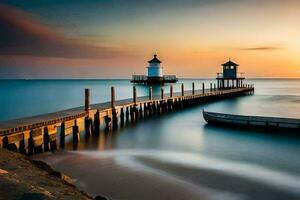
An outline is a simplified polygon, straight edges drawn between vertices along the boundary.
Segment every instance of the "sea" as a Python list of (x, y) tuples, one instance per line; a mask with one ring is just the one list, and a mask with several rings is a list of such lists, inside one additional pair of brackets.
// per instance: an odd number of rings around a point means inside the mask
[[(34, 156), (32, 158), (44, 161), (57, 170), (71, 177), (77, 187), (94, 197), (99, 195), (112, 199), (131, 199), (136, 200), (159, 199), (163, 200), (168, 199), (180, 200), (191, 199), (242, 200), (255, 199), (283, 199), (293, 200), (300, 199), (300, 140), (299, 133), (288, 130), (277, 131), (252, 129), (239, 127), (228, 127), (208, 125), (203, 118), (202, 111), (222, 112), (235, 114), (295, 118), (300, 118), (300, 79), (250, 79), (245, 82), (255, 85), (255, 94), (200, 104), (197, 106), (130, 124), (108, 133), (101, 131), (100, 135), (81, 140), (75, 149), (71, 137), (67, 138), (66, 149)], [(48, 113), (84, 105), (84, 88), (91, 88), (91, 104), (110, 101), (110, 87), (115, 86), (117, 100), (132, 97), (132, 85), (129, 80), (0, 80), (0, 121)], [(183, 82), (186, 90), (191, 89), (194, 81), (196, 89), (201, 89), (203, 82), (207, 88), (211, 82), (215, 84), (215, 80), (203, 79), (180, 79), (177, 84), (173, 84), (174, 92), (180, 91), (180, 86)], [(148, 85), (136, 85), (138, 96), (148, 96)], [(160, 94), (160, 86), (153, 86), (153, 94)], [(163, 91), (169, 91), (170, 85), (166, 84)]]

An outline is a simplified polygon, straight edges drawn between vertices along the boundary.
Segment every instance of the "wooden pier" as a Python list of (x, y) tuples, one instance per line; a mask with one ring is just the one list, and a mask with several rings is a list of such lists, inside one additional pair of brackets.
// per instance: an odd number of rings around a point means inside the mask
[(254, 90), (254, 85), (244, 85), (240, 87), (218, 89), (215, 84), (210, 84), (210, 88), (206, 88), (203, 82), (201, 90), (195, 90), (195, 86), (193, 82), (192, 90), (184, 91), (184, 86), (182, 83), (180, 92), (174, 93), (171, 85), (170, 90), (167, 94), (161, 88), (161, 94), (153, 97), (151, 85), (149, 88), (149, 96), (137, 97), (136, 87), (133, 85), (133, 98), (115, 101), (115, 88), (111, 86), (111, 101), (103, 103), (90, 105), (90, 90), (85, 88), (85, 104), (84, 106), (47, 114), (0, 122), (0, 148), (5, 148), (30, 155), (36, 153), (64, 148), (65, 144), (65, 136), (72, 135), (74, 144), (80, 141), (80, 133), (84, 133), (87, 138), (91, 135), (100, 133), (100, 127), (104, 126), (105, 131), (114, 130), (128, 122), (134, 123), (141, 119), (162, 115), (164, 113), (180, 110), (186, 107), (203, 103), (209, 101), (222, 99), (235, 96), (253, 94)]

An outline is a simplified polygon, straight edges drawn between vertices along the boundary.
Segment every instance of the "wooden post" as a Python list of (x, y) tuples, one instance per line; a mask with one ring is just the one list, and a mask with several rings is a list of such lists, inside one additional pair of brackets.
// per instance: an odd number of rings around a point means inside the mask
[(113, 122), (112, 126), (113, 124), (113, 129), (116, 130), (118, 126), (118, 115), (117, 110), (118, 109), (114, 108), (112, 110), (112, 124)]
[(195, 85), (193, 81), (192, 86), (192, 95), (195, 95)]
[(216, 92), (216, 84), (214, 82), (214, 89)]
[(161, 114), (161, 104), (158, 100), (156, 103), (156, 114), (159, 115)]
[(152, 94), (152, 86), (150, 86), (149, 89), (149, 100), (152, 100), (153, 95)]
[(141, 102), (140, 104), (139, 111), (139, 116), (141, 120), (143, 117), (143, 107)]
[(73, 132), (73, 141), (74, 143), (78, 143), (80, 141), (79, 128), (77, 124), (77, 120), (75, 120), (75, 123), (73, 127), (72, 126)]
[(115, 88), (113, 87), (111, 87), (111, 108), (115, 108)]
[(146, 103), (144, 103), (144, 118), (148, 117), (148, 112)]
[(120, 112), (121, 126), (125, 125), (124, 124), (124, 119), (125, 115), (124, 112), (124, 108), (122, 107)]
[(63, 122), (61, 123), (60, 136), (60, 147), (63, 149), (65, 146), (65, 122)]
[(90, 89), (86, 88), (85, 91), (85, 111), (88, 115), (90, 108)]
[(137, 87), (133, 86), (133, 101), (135, 105), (137, 101), (137, 99), (136, 88)]
[(126, 110), (126, 114), (125, 112), (126, 118), (126, 122), (129, 122), (129, 107), (127, 105)]
[(19, 152), (23, 154), (26, 154), (25, 140), (25, 136), (23, 132), (22, 137), (23, 135), (22, 140), (20, 140)]
[(161, 99), (164, 99), (164, 89), (165, 88), (161, 87)]
[(212, 92), (212, 83), (210, 83), (210, 92)]
[(49, 151), (50, 149), (50, 140), (49, 136), (48, 127), (47, 126), (45, 127), (44, 128), (43, 142), (44, 146), (44, 151)]
[(170, 96), (172, 99), (173, 95), (173, 85), (170, 85)]
[(205, 92), (205, 85), (206, 84), (202, 83), (202, 93), (204, 96)]
[(94, 116), (94, 131), (96, 135), (99, 135), (100, 133), (100, 112), (97, 108), (97, 111)]
[(104, 119), (105, 123), (105, 132), (108, 132), (110, 128), (111, 121), (111, 117), (108, 116), (110, 115), (106, 115)]
[(134, 123), (135, 121), (134, 112), (135, 114), (134, 107), (135, 106), (130, 106), (130, 114), (131, 122)]
[(181, 87), (181, 96), (184, 96), (184, 84), (182, 82)]
[(90, 121), (88, 116), (87, 115), (84, 119), (85, 131), (85, 137), (87, 137), (91, 136), (91, 130), (90, 125), (91, 127)]
[(111, 103), (112, 113), (112, 117), (113, 129), (116, 129), (118, 125), (117, 110), (116, 111), (115, 98), (115, 88), (113, 87), (111, 87)]
[(34, 151), (34, 142), (33, 135), (32, 131), (30, 131), (30, 135), (28, 141), (28, 153), (29, 155), (33, 155)]

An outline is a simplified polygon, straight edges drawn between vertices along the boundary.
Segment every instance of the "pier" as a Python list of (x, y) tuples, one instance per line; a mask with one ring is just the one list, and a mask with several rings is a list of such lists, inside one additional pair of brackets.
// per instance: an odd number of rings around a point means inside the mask
[(173, 87), (171, 84), (167, 94), (162, 87), (160, 95), (154, 96), (152, 92), (152, 86), (149, 87), (149, 96), (138, 97), (136, 88), (134, 85), (132, 98), (115, 101), (116, 91), (114, 87), (111, 87), (111, 101), (92, 105), (90, 103), (90, 97), (91, 93), (90, 89), (85, 89), (84, 93), (85, 97), (85, 104), (81, 107), (74, 108), (57, 112), (30, 117), (0, 122), (0, 148), (5, 148), (30, 155), (37, 153), (54, 150), (65, 147), (65, 137), (69, 136), (73, 137), (73, 142), (77, 144), (80, 140), (80, 133), (85, 134), (86, 137), (100, 133), (100, 127), (104, 127), (104, 131), (115, 130), (129, 122), (136, 123), (142, 119), (146, 119), (152, 117), (158, 117), (165, 113), (177, 111), (195, 105), (215, 100), (219, 100), (236, 96), (254, 94), (254, 85), (238, 85), (234, 87), (218, 88), (215, 84), (211, 84), (207, 87), (202, 83), (202, 89), (195, 89), (195, 85), (193, 82), (192, 90), (184, 91), (184, 84), (181, 85), (181, 91), (173, 94)]

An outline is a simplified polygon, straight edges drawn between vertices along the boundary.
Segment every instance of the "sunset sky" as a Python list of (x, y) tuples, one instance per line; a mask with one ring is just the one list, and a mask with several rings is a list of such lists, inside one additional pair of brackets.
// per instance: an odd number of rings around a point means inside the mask
[(245, 72), (247, 77), (270, 78), (300, 78), (300, 1), (294, 0), (187, 0), (86, 0), (2, 0), (0, 4), (0, 78), (128, 78), (133, 74), (142, 74), (146, 72), (147, 61), (156, 53), (163, 63), (165, 74), (175, 74), (180, 77), (191, 78), (204, 78), (215, 77), (215, 73), (221, 69), (220, 64), (226, 62), (229, 57), (240, 65), (240, 71)]

